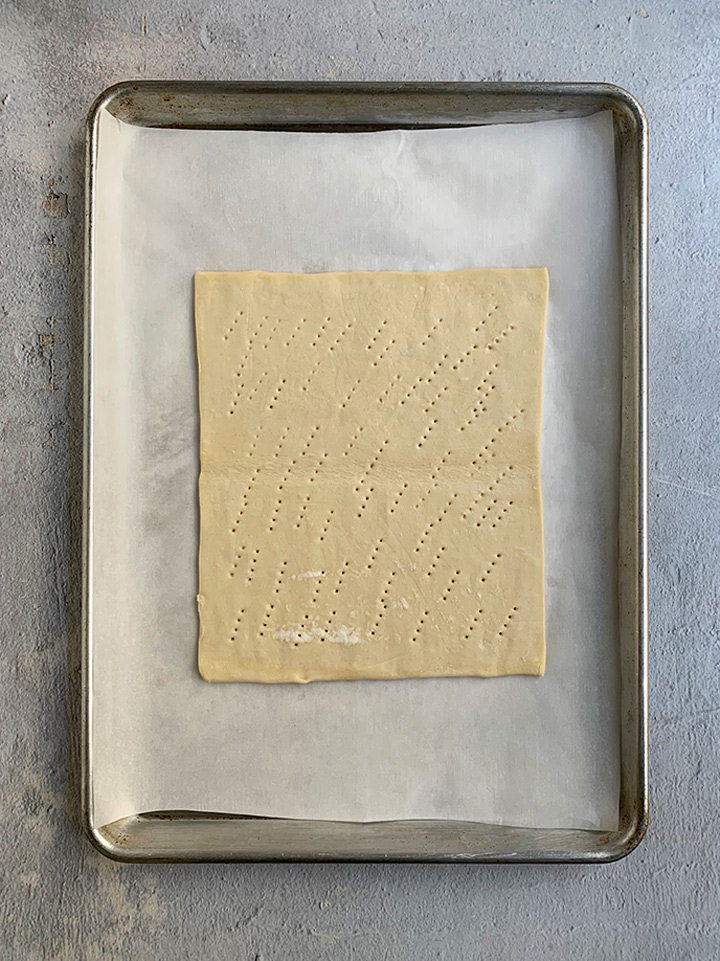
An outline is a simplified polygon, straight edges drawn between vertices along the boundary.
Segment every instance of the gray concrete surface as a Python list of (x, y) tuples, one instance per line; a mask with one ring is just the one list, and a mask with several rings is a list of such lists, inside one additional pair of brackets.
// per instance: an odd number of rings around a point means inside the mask
[[(0, 959), (101, 959), (476, 959), (716, 959), (720, 954), (719, 868), (720, 650), (718, 643), (720, 517), (718, 261), (720, 8), (716, 2), (639, 0), (476, 0), (336, 0), (252, 0), (208, 4), (195, 0), (3, 0), (0, 9), (0, 448), (2, 452), (0, 716)], [(90, 102), (108, 83), (129, 78), (604, 80), (618, 83), (639, 96), (651, 124), (651, 485), (652, 819), (648, 837), (629, 859), (611, 866), (123, 866), (106, 861), (92, 849), (80, 831), (78, 809), (80, 357), (83, 120)]]

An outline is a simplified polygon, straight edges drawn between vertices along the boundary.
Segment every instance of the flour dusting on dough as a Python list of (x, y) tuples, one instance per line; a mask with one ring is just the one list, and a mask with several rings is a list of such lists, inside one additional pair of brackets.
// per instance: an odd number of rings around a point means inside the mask
[(327, 633), (327, 639), (332, 643), (336, 643), (343, 644), (348, 646), (358, 644), (362, 639), (359, 629), (342, 625), (334, 631)]
[(300, 580), (307, 579), (312, 579), (319, 578), (324, 576), (324, 572), (320, 570), (308, 570), (296, 575), (296, 579)]
[(335, 629), (329, 630), (319, 627), (303, 628), (295, 628), (287, 626), (280, 630), (274, 632), (275, 639), (290, 644), (303, 644), (318, 640), (326, 640), (331, 643), (340, 644), (351, 646), (360, 643), (362, 639), (361, 631), (357, 628), (343, 625)]
[(317, 629), (309, 630), (283, 629), (275, 632), (275, 638), (286, 643), (299, 644), (303, 644), (308, 643), (314, 640), (315, 636), (314, 631)]

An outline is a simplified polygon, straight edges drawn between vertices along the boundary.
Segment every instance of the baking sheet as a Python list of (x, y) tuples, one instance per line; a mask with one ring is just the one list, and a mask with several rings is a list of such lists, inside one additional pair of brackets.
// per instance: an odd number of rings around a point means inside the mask
[[(616, 557), (620, 374), (619, 241), (611, 116), (481, 128), (362, 134), (316, 134), (158, 130), (130, 126), (101, 115), (96, 187), (92, 557), (92, 706), (93, 821), (100, 825), (140, 811), (173, 809), (343, 820), (446, 818), (539, 827), (616, 828), (619, 784)], [(544, 374), (543, 462), (548, 662), (545, 678), (457, 679), (312, 684), (307, 686), (206, 685), (196, 670), (197, 414), (191, 278), (196, 270), (456, 269), (466, 266), (549, 266), (551, 287)]]

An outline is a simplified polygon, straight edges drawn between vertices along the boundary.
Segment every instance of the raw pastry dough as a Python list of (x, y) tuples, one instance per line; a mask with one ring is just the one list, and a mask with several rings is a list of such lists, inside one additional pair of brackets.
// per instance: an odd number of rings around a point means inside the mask
[(361, 272), (318, 274), (198, 273), (195, 278), (201, 436), (199, 597), (199, 668), (208, 681), (306, 682), (314, 680), (543, 673), (545, 659), (542, 527), (539, 459), (543, 349), (548, 280), (545, 268), (432, 272)]

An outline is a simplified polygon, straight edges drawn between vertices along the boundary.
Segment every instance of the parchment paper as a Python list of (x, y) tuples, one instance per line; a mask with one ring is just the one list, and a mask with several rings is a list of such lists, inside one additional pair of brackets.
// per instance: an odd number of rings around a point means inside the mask
[[(158, 130), (123, 125), (106, 113), (101, 119), (97, 183), (93, 415), (92, 684), (93, 818), (98, 825), (141, 811), (175, 809), (338, 820), (446, 818), (529, 826), (613, 829), (618, 825), (618, 743), (616, 550), (620, 375), (619, 240), (612, 126), (609, 114), (541, 123), (432, 131), (332, 134)], [(191, 293), (194, 271), (260, 269), (282, 271), (413, 270), (546, 265), (550, 272), (550, 305), (545, 356), (542, 455), (548, 654), (545, 678), (448, 679), (296, 685), (206, 684), (196, 670), (198, 411)]]

